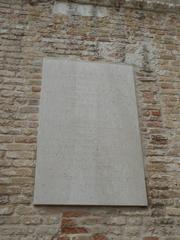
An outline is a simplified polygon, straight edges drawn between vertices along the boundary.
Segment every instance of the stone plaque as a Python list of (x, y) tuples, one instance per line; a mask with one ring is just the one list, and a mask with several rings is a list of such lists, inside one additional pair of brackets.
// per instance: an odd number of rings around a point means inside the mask
[(114, 64), (95, 62), (77, 61), (66, 59), (45, 58), (43, 64), (43, 76), (40, 106), (38, 140), (35, 186), (34, 204), (83, 205), (119, 205), (146, 206), (147, 202), (140, 134), (139, 132), (137, 108), (134, 83), (134, 78), (133, 67), (126, 65)]

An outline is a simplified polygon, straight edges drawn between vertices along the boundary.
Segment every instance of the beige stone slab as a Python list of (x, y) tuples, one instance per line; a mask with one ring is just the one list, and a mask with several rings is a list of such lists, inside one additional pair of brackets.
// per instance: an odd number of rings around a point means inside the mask
[(147, 202), (144, 176), (143, 159), (139, 129), (136, 99), (135, 92), (133, 67), (126, 65), (80, 61), (65, 59), (45, 58), (43, 64), (43, 74), (39, 121), (37, 159), (34, 204), (41, 204), (72, 205), (119, 205), (146, 206)]
[(105, 17), (108, 15), (108, 11), (106, 7), (100, 6), (95, 6), (88, 4), (81, 4), (66, 2), (58, 2), (60, 3), (55, 3), (53, 10), (54, 15), (55, 14), (70, 15), (74, 15), (88, 17), (93, 17), (91, 16), (98, 17)]

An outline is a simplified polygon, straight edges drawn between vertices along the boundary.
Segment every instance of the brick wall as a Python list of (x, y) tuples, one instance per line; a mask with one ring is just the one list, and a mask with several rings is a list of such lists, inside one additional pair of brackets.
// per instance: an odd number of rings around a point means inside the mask
[[(118, 9), (108, 0), (107, 14), (103, 17), (65, 14), (54, 14), (52, 10), (54, 1), (34, 1), (30, 4), (25, 0), (0, 0), (0, 124), (0, 240), (120, 240), (180, 240), (180, 121), (180, 59), (179, 55), (180, 45), (180, 26), (179, 11), (175, 4), (179, 1), (172, 1), (173, 5), (138, 1), (127, 1)], [(33, 206), (34, 175), (36, 160), (36, 149), (39, 103), (41, 84), (42, 58), (46, 56), (52, 56), (56, 57), (65, 56), (69, 58), (134, 64), (135, 68), (139, 117), (143, 142), (144, 160), (149, 206), (148, 208), (129, 207), (83, 207)], [(103, 1), (98, 2), (103, 6)]]

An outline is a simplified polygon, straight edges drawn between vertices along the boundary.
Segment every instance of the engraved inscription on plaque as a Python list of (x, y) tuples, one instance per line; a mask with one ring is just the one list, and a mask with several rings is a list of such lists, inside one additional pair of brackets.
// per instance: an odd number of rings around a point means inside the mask
[(39, 119), (38, 140), (34, 203), (35, 204), (82, 205), (119, 205), (146, 206), (147, 202), (140, 134), (139, 130), (137, 108), (135, 92), (133, 67), (127, 65), (82, 61), (78, 61), (67, 59), (45, 58), (43, 62), (43, 73)]

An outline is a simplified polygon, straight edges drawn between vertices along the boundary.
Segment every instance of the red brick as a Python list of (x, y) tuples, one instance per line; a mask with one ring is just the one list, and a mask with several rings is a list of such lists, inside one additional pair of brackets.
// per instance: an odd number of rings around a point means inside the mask
[(102, 234), (98, 234), (94, 235), (92, 240), (107, 240), (107, 238)]
[(154, 128), (158, 127), (162, 127), (162, 122), (154, 121), (149, 121), (148, 123), (147, 121), (147, 126), (150, 127), (156, 127)]
[(65, 227), (70, 227), (75, 226), (75, 222), (71, 219), (69, 218), (65, 219), (67, 218), (63, 218), (62, 221), (61, 226), (62, 224), (62, 228)]
[(62, 233), (65, 234), (74, 234), (87, 233), (88, 232), (86, 228), (82, 227), (63, 227), (62, 229)]
[(153, 144), (164, 145), (168, 143), (168, 139), (165, 137), (161, 135), (152, 135), (152, 139), (151, 143)]
[(159, 110), (153, 110), (152, 113), (153, 116), (160, 116), (161, 114)]
[(153, 103), (154, 101), (154, 96), (153, 92), (152, 92), (146, 91), (148, 92), (144, 92), (143, 95), (143, 96), (145, 100), (145, 102), (149, 103)]
[(157, 237), (147, 237), (143, 238), (143, 240), (159, 240), (159, 238)]
[(89, 214), (87, 212), (81, 211), (68, 211), (63, 213), (63, 217), (67, 218), (76, 217), (81, 217), (86, 216)]

